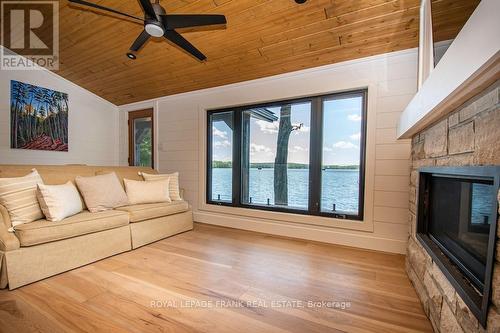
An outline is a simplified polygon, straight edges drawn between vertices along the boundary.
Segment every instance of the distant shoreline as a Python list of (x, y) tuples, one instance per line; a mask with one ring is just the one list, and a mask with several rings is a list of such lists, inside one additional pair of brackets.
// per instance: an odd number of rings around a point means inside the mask
[[(326, 165), (321, 169), (328, 170), (358, 170), (360, 165)], [(274, 169), (274, 163), (269, 162), (265, 163), (251, 163), (250, 166), (251, 169)], [(212, 168), (232, 168), (232, 162), (218, 161), (213, 161)], [(288, 169), (309, 169), (309, 164), (293, 163), (288, 163)]]

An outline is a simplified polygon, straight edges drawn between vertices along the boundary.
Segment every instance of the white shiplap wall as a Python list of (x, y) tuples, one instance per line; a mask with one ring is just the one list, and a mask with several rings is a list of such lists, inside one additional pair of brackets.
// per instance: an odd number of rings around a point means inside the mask
[[(180, 182), (185, 191), (186, 199), (193, 205), (195, 220), (251, 230), (399, 253), (405, 253), (408, 230), (408, 196), (410, 144), (408, 140), (396, 141), (397, 123), (401, 113), (416, 92), (417, 51), (412, 49), (267, 78), (156, 99), (123, 106), (120, 118), (120, 162), (125, 165), (127, 157), (126, 112), (154, 106), (157, 117), (158, 169), (163, 172), (180, 171)], [(290, 98), (353, 89), (367, 86), (369, 90), (368, 153), (371, 167), (367, 172), (367, 211), (365, 223), (368, 227), (363, 230), (351, 230), (347, 221), (332, 221), (331, 226), (309, 225), (310, 217), (304, 217), (297, 224), (294, 217), (287, 221), (287, 216), (266, 215), (232, 211), (215, 212), (204, 204), (204, 140), (205, 132), (204, 117), (206, 109)]]

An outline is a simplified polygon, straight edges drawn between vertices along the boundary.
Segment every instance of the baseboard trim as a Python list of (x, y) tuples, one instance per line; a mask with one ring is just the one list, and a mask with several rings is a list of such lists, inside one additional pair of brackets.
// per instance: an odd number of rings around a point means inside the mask
[(281, 236), (308, 240), (353, 247), (385, 252), (403, 254), (406, 252), (407, 242), (385, 238), (376, 237), (371, 233), (337, 229), (315, 226), (300, 225), (278, 221), (265, 220), (227, 215), (209, 212), (193, 212), (194, 221), (203, 223), (251, 231)]

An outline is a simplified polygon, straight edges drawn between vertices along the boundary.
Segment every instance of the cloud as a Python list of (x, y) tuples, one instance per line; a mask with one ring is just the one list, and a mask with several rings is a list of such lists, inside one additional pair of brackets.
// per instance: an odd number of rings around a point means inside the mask
[(348, 119), (351, 121), (361, 121), (361, 119), (362, 119), (360, 115), (356, 114), (350, 114), (349, 116), (348, 114)]
[(213, 160), (220, 161), (232, 161), (232, 156), (228, 155), (222, 155), (214, 154), (213, 159)]
[(271, 153), (271, 149), (269, 147), (252, 143), (250, 145), (250, 154), (252, 155), (256, 153), (262, 153), (269, 154)]
[(353, 140), (359, 140), (361, 137), (361, 133), (359, 132), (351, 135), (350, 134), (350, 139)]
[(213, 145), (215, 146), (213, 147), (227, 147), (231, 146), (231, 142), (227, 140), (222, 140), (224, 141), (215, 141)]
[(306, 147), (298, 146), (293, 146), (289, 151), (293, 153), (300, 152), (306, 152), (310, 150)]
[(348, 149), (358, 148), (358, 146), (350, 142), (342, 141), (341, 141), (334, 143), (332, 146), (333, 148)]
[(338, 149), (335, 150), (334, 148), (325, 146), (324, 148), (323, 146), (323, 151), (326, 157), (327, 154), (329, 157), (336, 156), (338, 151)]
[(270, 122), (262, 120), (261, 121), (260, 119), (255, 121), (256, 123), (259, 127), (262, 132), (270, 134), (278, 133), (279, 124), (280, 123), (276, 121), (274, 122)]
[(217, 128), (213, 127), (212, 133), (213, 131), (213, 136), (218, 137), (222, 139), (227, 139), (227, 132), (225, 131), (218, 130)]

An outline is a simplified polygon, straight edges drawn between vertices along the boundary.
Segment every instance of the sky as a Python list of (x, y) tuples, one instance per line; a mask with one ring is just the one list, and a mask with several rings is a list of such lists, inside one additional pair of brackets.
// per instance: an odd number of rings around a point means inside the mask
[[(359, 164), (362, 100), (361, 96), (348, 98), (325, 100), (324, 105), (323, 134), (323, 165), (344, 165)], [(250, 125), (250, 163), (273, 163), (275, 158), (279, 121), (269, 122), (252, 117)], [(292, 105), (291, 120), (293, 125), (301, 124), (301, 128), (292, 132), (289, 141), (288, 163), (309, 163), (310, 124), (311, 106), (309, 102)], [(230, 161), (232, 154), (232, 130), (222, 121), (215, 121), (212, 130), (213, 140), (213, 160)], [(280, 107), (267, 108), (279, 117)]]
[[(34, 98), (35, 94), (35, 89), (46, 94), (50, 96), (56, 91), (50, 89), (39, 87), (13, 80), (11, 82), (11, 103), (15, 105), (15, 98), (14, 94), (15, 88), (20, 86), (24, 88), (26, 92), (26, 96), (23, 101), (23, 106), (31, 103), (34, 112), (35, 111), (41, 112), (42, 106), (44, 110), (44, 116), (47, 116), (49, 107), (52, 106), (51, 112), (57, 113), (60, 110), (52, 103), (47, 103), (43, 101), (39, 101), (38, 99)], [(67, 100), (67, 94), (61, 93), (63, 96), (64, 94)], [(64, 108), (65, 105), (62, 101), (61, 104)]]

